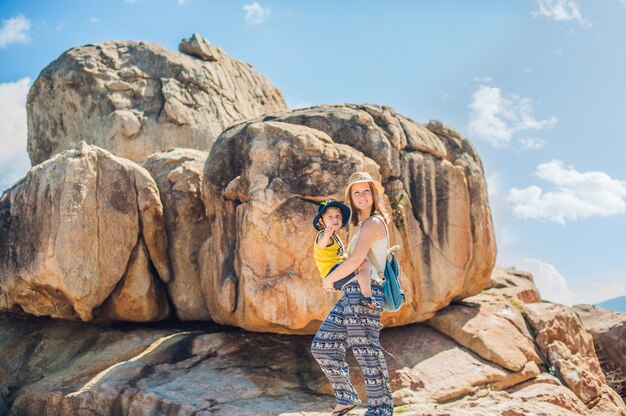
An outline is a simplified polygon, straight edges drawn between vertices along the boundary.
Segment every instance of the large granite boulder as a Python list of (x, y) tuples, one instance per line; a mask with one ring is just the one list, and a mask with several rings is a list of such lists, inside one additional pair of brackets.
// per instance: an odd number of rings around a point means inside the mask
[(152, 153), (178, 147), (208, 150), (221, 131), (234, 123), (269, 112), (287, 109), (282, 93), (248, 64), (232, 59), (199, 35), (195, 35), (182, 41), (179, 47), (183, 54), (176, 53), (154, 43), (131, 41), (112, 41), (72, 48), (46, 67), (35, 81), (28, 95), (28, 149), (32, 164), (37, 164), (83, 140), (135, 161), (143, 161)]
[(0, 309), (24, 312), (38, 316), (87, 320), (94, 318), (105, 320), (149, 321), (162, 319), (170, 315), (164, 285), (170, 278), (167, 244), (161, 203), (156, 185), (146, 170), (132, 162), (115, 156), (106, 151), (80, 141), (75, 149), (66, 151), (31, 169), (24, 178), (4, 193), (0, 203)]
[(203, 197), (211, 225), (211, 236), (202, 249), (204, 295), (213, 320), (257, 331), (313, 333), (336, 299), (322, 290), (311, 252), (315, 233), (310, 223), (320, 201), (330, 198), (343, 199), (343, 190), (350, 173), (363, 169), (380, 178), (386, 189), (388, 210), (404, 194), (404, 211), (391, 209), (395, 221), (391, 224), (392, 242), (403, 246), (399, 254), (408, 302), (399, 313), (383, 315), (383, 323), (389, 327), (427, 320), (452, 300), (475, 294), (487, 286), (495, 260), (495, 243), (484, 177), (480, 160), (468, 141), (433, 121), (428, 128), (395, 113), (391, 108), (369, 105), (339, 105), (318, 107), (267, 116), (235, 126), (222, 133), (211, 150), (205, 166)]
[(211, 228), (206, 215), (206, 211), (201, 195), (203, 169), (209, 152), (190, 149), (175, 149), (169, 152), (157, 153), (149, 157), (143, 165), (150, 173), (158, 186), (163, 205), (168, 244), (168, 256), (171, 266), (171, 279), (168, 284), (168, 290), (172, 306), (177, 317), (182, 320), (211, 320), (202, 290), (199, 255), (200, 247), (210, 235)]
[(211, 235), (203, 245), (200, 254), (203, 290), (212, 319), (219, 323), (234, 325), (251, 330), (274, 332), (315, 332), (335, 301), (333, 296), (321, 289), (321, 280), (312, 256), (312, 245), (315, 234), (311, 221), (317, 210), (317, 203), (331, 195), (338, 198), (345, 177), (353, 170), (375, 170), (375, 163), (347, 145), (336, 145), (329, 136), (319, 130), (277, 122), (249, 123), (229, 129), (217, 139), (204, 168), (203, 197), (211, 226)]

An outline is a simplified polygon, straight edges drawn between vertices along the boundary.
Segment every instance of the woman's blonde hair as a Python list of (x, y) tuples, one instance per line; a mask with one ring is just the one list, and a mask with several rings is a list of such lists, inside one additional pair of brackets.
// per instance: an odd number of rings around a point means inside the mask
[[(389, 216), (384, 207), (382, 196), (378, 192), (374, 186), (372, 182), (367, 182), (369, 186), (372, 196), (373, 201), (372, 210), (369, 216), (377, 214), (383, 217), (386, 224), (390, 223), (389, 222)], [(354, 203), (352, 197), (351, 190), (350, 188), (349, 197), (349, 201), (351, 212), (350, 222), (355, 226), (359, 225), (358, 211)]]

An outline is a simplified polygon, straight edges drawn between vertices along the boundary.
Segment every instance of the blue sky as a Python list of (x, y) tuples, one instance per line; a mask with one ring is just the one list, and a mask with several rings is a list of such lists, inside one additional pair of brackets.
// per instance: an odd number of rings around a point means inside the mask
[(197, 31), (232, 57), (250, 63), (282, 90), (291, 108), (328, 103), (374, 103), (389, 106), (421, 123), (434, 118), (453, 126), (471, 140), (481, 155), (488, 183), (498, 246), (498, 264), (532, 271), (543, 297), (564, 304), (591, 303), (626, 294), (625, 232), (626, 228), (626, 41), (626, 0), (430, 1), (349, 2), (237, 1), (222, 2), (190, 0), (1, 1), (0, 11), (0, 189), (5, 189), (27, 172), (25, 98), (29, 87), (46, 65), (73, 46), (116, 39), (152, 41), (176, 51), (179, 41)]

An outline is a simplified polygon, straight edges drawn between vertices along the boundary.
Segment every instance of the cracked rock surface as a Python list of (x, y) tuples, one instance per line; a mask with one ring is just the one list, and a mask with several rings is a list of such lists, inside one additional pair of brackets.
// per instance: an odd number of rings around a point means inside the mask
[[(205, 415), (302, 415), (315, 416), (328, 415), (333, 399), (330, 386), (309, 351), (312, 336), (253, 333), (208, 323), (129, 324), (110, 326), (22, 317), (0, 313), (0, 331), (3, 335), (0, 353), (0, 412), (24, 415), (60, 414)], [(549, 374), (546, 365), (533, 362), (516, 372), (484, 357), (483, 350), (475, 351), (427, 325), (414, 324), (398, 328), (388, 328), (382, 331), (381, 344), (394, 356), (386, 355), (397, 414), (467, 416), (520, 415), (557, 416), (585, 415), (590, 416), (625, 415), (626, 407), (607, 386), (603, 386), (606, 397), (598, 402), (586, 403), (568, 388), (569, 383)], [(524, 329), (512, 324), (504, 333), (501, 327), (490, 327), (488, 314), (476, 314), (475, 321), (481, 321), (485, 337), (528, 336)], [(348, 353), (351, 378), (364, 402), (365, 396), (362, 374), (352, 354)], [(488, 290), (481, 297), (499, 299), (502, 295)], [(540, 343), (554, 334), (549, 332), (541, 336)], [(361, 405), (353, 414), (363, 414), (365, 407)], [(511, 272), (508, 281), (520, 280)]]

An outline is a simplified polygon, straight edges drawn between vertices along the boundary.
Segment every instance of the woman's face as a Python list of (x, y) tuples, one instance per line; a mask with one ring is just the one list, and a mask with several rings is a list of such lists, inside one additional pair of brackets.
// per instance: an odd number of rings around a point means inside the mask
[(350, 189), (350, 193), (352, 198), (353, 203), (358, 210), (365, 210), (370, 208), (373, 204), (373, 197), (371, 189), (369, 183), (366, 182), (362, 183), (357, 183), (353, 185)]

